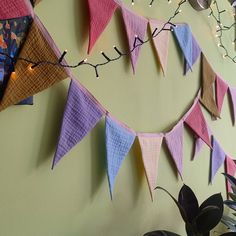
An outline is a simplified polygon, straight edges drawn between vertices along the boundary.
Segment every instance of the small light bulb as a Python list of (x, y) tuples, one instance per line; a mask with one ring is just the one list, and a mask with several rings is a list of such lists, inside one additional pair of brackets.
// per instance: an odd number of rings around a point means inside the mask
[(219, 35), (217, 34), (215, 34), (215, 37), (219, 37)]
[(232, 41), (232, 45), (235, 45), (235, 41)]
[(178, 12), (181, 13), (182, 11), (180, 8)]
[(227, 55), (225, 54), (223, 54), (223, 59), (225, 59)]
[(132, 4), (133, 7), (134, 5), (134, 1), (133, 0), (131, 4)]
[(168, 4), (171, 4), (172, 1), (170, 0), (168, 0)]
[(85, 57), (84, 62), (87, 62), (88, 59), (86, 58)]
[(221, 45), (222, 44), (218, 43), (218, 47), (221, 47)]
[(152, 4), (149, 4), (149, 7), (152, 7)]

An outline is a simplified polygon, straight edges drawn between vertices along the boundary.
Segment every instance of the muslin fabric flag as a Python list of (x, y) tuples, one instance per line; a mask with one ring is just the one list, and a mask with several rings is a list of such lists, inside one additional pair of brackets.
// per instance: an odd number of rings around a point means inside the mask
[[(25, 16), (27, 17), (22, 17), (13, 19), (5, 20), (0, 20), (0, 100), (2, 99), (5, 90), (9, 79), (11, 74), (14, 70), (14, 63), (10, 57), (3, 55), (5, 54), (9, 55), (11, 57), (16, 61), (18, 55), (27, 35), (28, 30), (32, 22), (32, 18), (29, 16)], [(23, 101), (20, 103), (24, 104), (28, 102), (27, 101)]]
[[(230, 175), (233, 176), (235, 176), (236, 170), (236, 165), (235, 160), (234, 160), (231, 158), (227, 156), (225, 160), (225, 172)], [(232, 190), (230, 182), (226, 180), (226, 185), (227, 193), (230, 192), (232, 192)]]
[[(130, 55), (131, 57), (131, 62), (133, 70), (133, 73), (135, 73), (137, 63), (140, 52), (141, 46), (136, 46), (141, 44), (139, 40), (144, 41), (146, 34), (148, 21), (145, 17), (139, 16), (129, 10), (128, 10), (123, 4), (121, 8), (122, 10), (122, 14), (126, 30), (130, 51), (133, 50)], [(136, 38), (135, 36), (137, 36), (137, 40)]]
[(229, 87), (228, 84), (217, 75), (216, 78), (216, 100), (219, 113), (221, 113), (222, 108), (225, 96), (227, 92)]
[(169, 151), (172, 157), (178, 171), (182, 179), (183, 169), (183, 134), (184, 126), (182, 121), (178, 123), (169, 133), (165, 134), (165, 140)]
[(0, 3), (0, 20), (10, 19), (22, 17), (31, 15), (32, 17), (33, 15), (33, 9), (31, 5), (29, 0), (1, 0)]
[(147, 179), (150, 192), (152, 201), (153, 201), (154, 190), (157, 185), (157, 181), (158, 165), (161, 147), (163, 139), (163, 134), (152, 134), (154, 135), (146, 134), (138, 134), (138, 138), (141, 149), (142, 154), (142, 158)]
[(197, 102), (190, 113), (185, 119), (184, 122), (191, 128), (194, 133), (195, 134), (200, 138), (210, 147), (211, 147), (211, 142), (209, 137), (208, 128), (207, 128), (208, 126), (202, 112), (199, 102)]
[[(168, 23), (165, 27), (166, 30), (160, 32), (157, 36), (152, 38), (160, 64), (164, 75), (166, 75), (167, 68), (168, 56), (169, 43), (170, 31), (167, 29), (170, 29), (170, 25)], [(166, 22), (164, 22), (157, 20), (150, 19), (149, 22), (150, 27), (152, 32), (154, 32), (156, 28), (157, 30), (158, 33), (163, 27), (165, 23)]]
[(107, 116), (106, 119), (106, 126), (105, 130), (106, 136), (106, 149), (107, 165), (107, 169), (109, 185), (111, 200), (113, 196), (113, 191), (116, 177), (121, 166), (126, 156), (130, 150), (132, 146), (135, 139), (135, 134), (129, 130), (121, 124), (120, 124), (109, 116)]
[(220, 117), (219, 112), (217, 107), (216, 102), (214, 98), (214, 93), (213, 88), (216, 77), (216, 75), (212, 68), (203, 54), (202, 55), (202, 89), (201, 102), (205, 107), (212, 115), (216, 117)]
[(114, 13), (118, 6), (118, 5), (115, 1), (111, 0), (88, 0), (88, 3), (90, 15), (89, 34), (89, 40), (88, 53), (90, 53), (93, 47), (98, 39), (109, 23)]
[(232, 111), (233, 117), (233, 125), (235, 125), (236, 113), (236, 87), (230, 87), (229, 89), (229, 93), (231, 98), (233, 113)]
[(185, 59), (185, 74), (187, 73), (189, 69), (192, 69), (193, 64), (196, 62), (199, 57), (201, 53), (201, 50), (193, 35), (192, 34), (191, 30), (188, 24), (177, 24), (174, 28), (173, 26), (174, 33), (181, 49), (184, 55)]
[(221, 147), (217, 140), (216, 140), (214, 136), (212, 136), (212, 149), (213, 147), (211, 154), (211, 173), (210, 182), (212, 183), (215, 176), (220, 167), (224, 164), (225, 159), (226, 155), (224, 151)]
[(69, 89), (67, 101), (63, 117), (60, 136), (59, 139), (56, 152), (54, 158), (52, 168), (77, 144), (92, 130), (101, 119), (104, 114), (104, 111), (94, 98), (83, 88), (78, 84), (79, 83), (72, 78)]
[[(43, 64), (39, 65), (32, 70), (30, 68), (30, 64), (26, 62), (21, 60), (17, 60), (15, 67), (15, 76), (10, 78), (2, 100), (0, 104), (0, 110), (4, 109), (11, 105), (16, 104), (24, 99), (37, 93), (43, 90), (48, 88), (58, 82), (68, 77), (68, 73), (63, 67), (59, 66), (55, 66), (48, 64)], [(31, 26), (27, 37), (19, 56), (36, 62), (41, 61), (48, 61), (57, 62), (61, 54), (57, 48), (54, 42), (50, 36), (37, 17), (35, 17), (34, 21)]]

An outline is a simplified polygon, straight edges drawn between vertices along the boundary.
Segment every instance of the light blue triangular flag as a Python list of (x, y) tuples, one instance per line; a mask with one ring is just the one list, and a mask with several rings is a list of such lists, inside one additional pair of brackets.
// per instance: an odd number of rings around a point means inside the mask
[(111, 198), (112, 198), (112, 194), (115, 182), (115, 179), (117, 175), (123, 161), (126, 156), (131, 148), (135, 139), (135, 134), (120, 124), (119, 124), (110, 117), (106, 117), (106, 145), (107, 163), (108, 179)]
[(180, 47), (189, 66), (192, 67), (192, 36), (191, 31), (188, 25), (186, 24), (180, 24), (173, 27), (174, 33), (176, 37)]

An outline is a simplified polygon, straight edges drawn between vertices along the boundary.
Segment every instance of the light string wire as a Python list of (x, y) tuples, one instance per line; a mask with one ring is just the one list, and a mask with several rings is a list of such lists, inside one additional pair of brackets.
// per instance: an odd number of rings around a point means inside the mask
[[(101, 55), (107, 60), (103, 62), (95, 64), (88, 62), (87, 58), (81, 61), (74, 65), (63, 64), (63, 60), (67, 53), (67, 50), (64, 51), (56, 62), (46, 60), (38, 61), (34, 61), (27, 58), (19, 57), (13, 57), (4, 52), (0, 52), (0, 56), (1, 55), (5, 56), (10, 59), (13, 66), (15, 65), (17, 60), (24, 61), (29, 64), (28, 69), (32, 70), (36, 67), (44, 64), (45, 65), (59, 66), (61, 67), (74, 69), (84, 65), (88, 66), (94, 69), (96, 78), (99, 78), (99, 68), (113, 62), (117, 61), (123, 57), (131, 55), (135, 49), (149, 42), (154, 38), (158, 36), (161, 32), (166, 30), (173, 31), (173, 27), (177, 26), (172, 22), (175, 17), (181, 12), (181, 6), (187, 2), (187, 0), (181, 0), (178, 4), (173, 14), (163, 25), (160, 29), (156, 28), (152, 31), (151, 37), (144, 41), (142, 40), (136, 34), (133, 44), (133, 48), (129, 51), (123, 52), (115, 46), (112, 47), (118, 55), (112, 58), (108, 56), (101, 50)], [(230, 56), (228, 51), (224, 43), (222, 38), (225, 31), (229, 30), (236, 25), (236, 22), (229, 26), (226, 26), (221, 23), (221, 14), (225, 12), (225, 10), (220, 11), (218, 4), (216, 0), (214, 0), (214, 4), (216, 5), (217, 15), (214, 12), (213, 8), (209, 5), (210, 12), (209, 16), (213, 17), (217, 24), (217, 36), (219, 38), (219, 42), (218, 46), (224, 49), (225, 53), (223, 57), (231, 59), (236, 64), (236, 56), (234, 57)], [(153, 4), (154, 0), (150, 2), (150, 6)], [(172, 1), (168, 0), (168, 4)], [(232, 42), (236, 42), (236, 38), (235, 40)], [(166, 28), (170, 25), (171, 27)], [(14, 75), (16, 73), (13, 71)]]

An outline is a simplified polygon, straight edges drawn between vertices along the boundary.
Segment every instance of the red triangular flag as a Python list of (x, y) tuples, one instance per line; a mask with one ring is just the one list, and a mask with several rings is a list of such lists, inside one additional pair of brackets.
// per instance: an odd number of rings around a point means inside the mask
[[(168, 30), (162, 30), (157, 36), (152, 38), (154, 44), (158, 57), (162, 70), (164, 75), (166, 75), (167, 63), (168, 57), (169, 41), (170, 31)], [(158, 33), (163, 27), (165, 23), (161, 21), (155, 20), (149, 20), (149, 24), (152, 32), (154, 32), (156, 28), (157, 30)], [(166, 29), (170, 29), (170, 25), (166, 25), (165, 28)]]
[[(233, 159), (232, 159), (228, 157), (226, 157), (225, 162), (225, 172), (230, 175), (233, 176), (235, 175), (236, 171), (236, 165)], [(230, 185), (229, 181), (226, 180), (226, 185), (227, 193), (230, 192), (232, 192), (231, 183)]]
[(146, 34), (147, 27), (148, 21), (146, 18), (139, 16), (128, 10), (126, 7), (122, 6), (122, 13), (126, 29), (129, 45), (130, 50), (133, 50), (131, 53), (131, 61), (134, 74), (138, 58), (140, 52), (141, 46), (138, 46), (134, 49), (135, 44), (136, 45), (140, 45), (142, 41), (144, 41)]
[(190, 114), (185, 119), (185, 123), (193, 130), (195, 134), (199, 137), (210, 147), (211, 147), (211, 144), (207, 127), (209, 127), (208, 126), (202, 112), (199, 102), (197, 102), (195, 106), (193, 108)]
[(222, 108), (225, 95), (226, 94), (229, 87), (228, 84), (217, 75), (216, 76), (216, 100), (219, 113), (221, 113)]
[(90, 15), (90, 19), (89, 38), (89, 42), (88, 53), (90, 53), (93, 47), (97, 40), (104, 30), (110, 21), (115, 11), (118, 6), (118, 4), (112, 0), (88, 0), (89, 9)]

